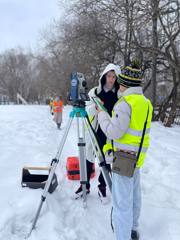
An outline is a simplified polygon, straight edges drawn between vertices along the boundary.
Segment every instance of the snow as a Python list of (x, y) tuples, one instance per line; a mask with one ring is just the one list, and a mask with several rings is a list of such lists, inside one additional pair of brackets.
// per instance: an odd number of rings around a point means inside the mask
[[(62, 130), (57, 130), (50, 114), (48, 106), (0, 106), (0, 150), (1, 154), (0, 159), (0, 240), (22, 240), (27, 235), (30, 228), (39, 204), (42, 191), (41, 189), (34, 190), (21, 187), (22, 166), (48, 166), (55, 155), (64, 132), (65, 127), (68, 121), (68, 117), (71, 110), (70, 106), (65, 107)], [(166, 128), (159, 123), (153, 123), (151, 133), (151, 144), (145, 164), (142, 170), (142, 179), (141, 177), (143, 199), (141, 216), (140, 221), (140, 229), (141, 239), (146, 240), (180, 240), (180, 234), (180, 157), (179, 153), (180, 139), (180, 127), (175, 126), (171, 128)], [(91, 192), (88, 197), (86, 209), (82, 208), (82, 200), (72, 200), (72, 195), (79, 185), (78, 181), (68, 181), (66, 175), (66, 160), (68, 156), (76, 156), (78, 153), (77, 147), (76, 122), (74, 120), (57, 169), (57, 173), (59, 181), (59, 185), (55, 192), (47, 197), (47, 199), (43, 206), (41, 214), (36, 228), (29, 239), (32, 240), (47, 240), (51, 239), (56, 240), (109, 240), (114, 239), (110, 224), (111, 202), (107, 205), (102, 205), (99, 200), (97, 194), (97, 180), (99, 169), (96, 167), (96, 178), (91, 180)]]

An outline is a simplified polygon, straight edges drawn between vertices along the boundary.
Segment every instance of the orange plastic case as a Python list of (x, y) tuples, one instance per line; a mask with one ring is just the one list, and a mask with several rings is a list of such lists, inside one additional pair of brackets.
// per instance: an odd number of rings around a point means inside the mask
[[(67, 160), (66, 168), (67, 170), (67, 176), (69, 180), (80, 180), (80, 174), (79, 159), (80, 158), (76, 157), (72, 156), (74, 157), (68, 157)], [(91, 175), (91, 177), (92, 179), (95, 175), (95, 164), (93, 164), (93, 171)]]

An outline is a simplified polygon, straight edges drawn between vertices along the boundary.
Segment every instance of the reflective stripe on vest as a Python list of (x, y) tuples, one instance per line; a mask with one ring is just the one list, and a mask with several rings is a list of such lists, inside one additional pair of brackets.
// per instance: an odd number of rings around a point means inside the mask
[[(137, 153), (139, 149), (139, 146), (135, 146), (127, 144), (120, 143), (116, 142), (113, 142), (114, 146), (118, 149), (116, 150), (125, 150), (132, 151)], [(148, 149), (147, 147), (142, 147), (142, 148), (141, 152), (146, 153)]]
[[(130, 128), (127, 130), (127, 134), (128, 133), (132, 135), (141, 137), (143, 132), (143, 130), (135, 130)], [(146, 130), (145, 134), (149, 134), (150, 132), (150, 128), (146, 129)]]

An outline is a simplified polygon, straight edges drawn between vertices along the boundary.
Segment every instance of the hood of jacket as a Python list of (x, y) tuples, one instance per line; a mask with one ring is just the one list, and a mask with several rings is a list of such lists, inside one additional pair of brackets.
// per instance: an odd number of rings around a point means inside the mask
[[(117, 77), (118, 77), (118, 76), (121, 72), (120, 66), (110, 63), (111, 64), (108, 64), (102, 73), (99, 79), (99, 83), (97, 87), (93, 88), (89, 91), (89, 96), (90, 98), (101, 92), (103, 87), (105, 84), (106, 79), (105, 76), (108, 72), (113, 70), (115, 73)], [(118, 89), (119, 89), (119, 84), (117, 83), (117, 79), (115, 83), (115, 88)]]

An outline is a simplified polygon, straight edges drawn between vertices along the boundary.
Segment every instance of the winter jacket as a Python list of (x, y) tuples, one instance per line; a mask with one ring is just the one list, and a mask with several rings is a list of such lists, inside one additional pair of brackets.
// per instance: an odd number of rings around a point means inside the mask
[[(120, 67), (113, 64), (108, 64), (101, 75), (100, 79), (99, 80), (99, 85), (90, 90), (89, 93), (90, 101), (86, 102), (86, 110), (88, 114), (88, 116), (91, 122), (92, 126), (96, 132), (101, 149), (102, 148), (106, 141), (106, 137), (102, 131), (99, 126), (97, 117), (98, 115), (95, 104), (92, 99), (92, 97), (98, 97), (104, 102), (104, 106), (106, 107), (110, 114), (111, 114), (114, 105), (118, 98), (117, 99), (117, 94), (119, 87), (119, 86), (116, 81), (115, 83), (114, 90), (106, 92), (103, 87), (105, 83), (105, 76), (109, 71), (114, 70), (117, 76), (120, 72)], [(89, 161), (94, 162), (94, 158), (93, 149), (88, 135), (86, 135), (86, 156)]]
[[(138, 152), (139, 146), (141, 140), (145, 119), (146, 121), (148, 107), (149, 105), (149, 114), (147, 127), (147, 131), (146, 133), (143, 147), (145, 152), (146, 152), (149, 145), (149, 133), (150, 125), (152, 117), (152, 107), (150, 101), (145, 98), (142, 92), (142, 87), (132, 87), (127, 89), (123, 94), (122, 92), (122, 98), (118, 101), (113, 110), (113, 114), (112, 118), (105, 112), (101, 111), (98, 115), (98, 121), (103, 131), (106, 135), (108, 139), (108, 143), (103, 148), (105, 154), (112, 146), (111, 141), (109, 140), (114, 140), (115, 150), (121, 150)], [(146, 156), (142, 154), (140, 161), (138, 166), (141, 167)]]

